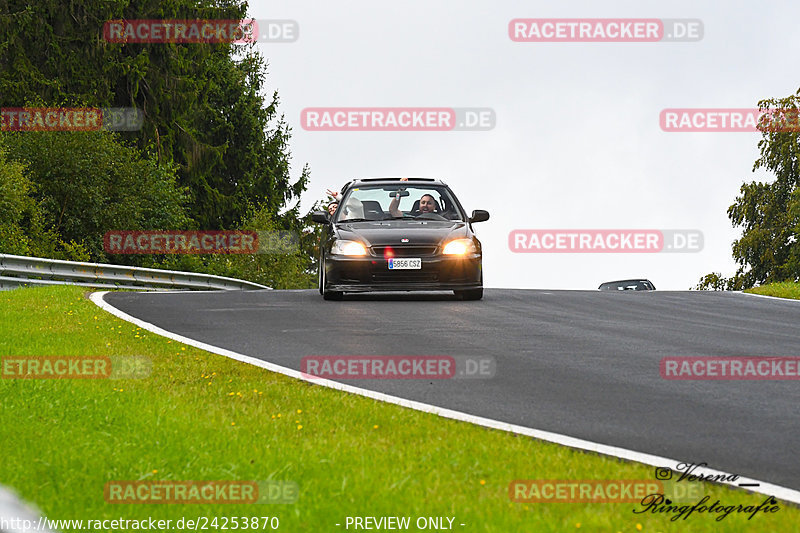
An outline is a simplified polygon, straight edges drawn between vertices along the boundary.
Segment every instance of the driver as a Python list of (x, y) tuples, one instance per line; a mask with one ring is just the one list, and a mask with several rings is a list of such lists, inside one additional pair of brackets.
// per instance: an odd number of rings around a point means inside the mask
[[(438, 209), (438, 204), (432, 195), (428, 194), (425, 194), (420, 198), (418, 211), (410, 213), (411, 215), (415, 216), (426, 213), (435, 213)], [(389, 210), (393, 217), (402, 217), (403, 213), (399, 210), (400, 194), (398, 193), (390, 203)]]

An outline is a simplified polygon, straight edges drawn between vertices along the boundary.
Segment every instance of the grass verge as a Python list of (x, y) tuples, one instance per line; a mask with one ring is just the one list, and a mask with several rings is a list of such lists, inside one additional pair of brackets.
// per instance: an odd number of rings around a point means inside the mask
[[(149, 378), (125, 380), (42, 380), (0, 379), (0, 412), (3, 459), (0, 463), (0, 482), (17, 490), (22, 497), (38, 505), (50, 519), (143, 519), (218, 518), (276, 516), (282, 531), (345, 531), (346, 516), (411, 516), (412, 528), (417, 517), (454, 517), (452, 529), (464, 531), (580, 531), (660, 532), (669, 531), (792, 531), (800, 521), (800, 510), (781, 501), (779, 512), (754, 516), (735, 512), (717, 522), (720, 514), (699, 513), (671, 522), (671, 514), (634, 514), (644, 507), (633, 503), (512, 503), (509, 498), (509, 482), (519, 479), (592, 479), (653, 480), (653, 468), (451, 420), (316, 386), (171, 341), (108, 315), (88, 301), (82, 288), (49, 287), (0, 292), (0, 356), (84, 355), (89, 356), (138, 355), (152, 359), (153, 367)], [(103, 497), (106, 482), (120, 480), (271, 480), (296, 481), (300, 498), (293, 504), (258, 505), (188, 504), (108, 504)], [(698, 484), (705, 495), (726, 505), (759, 505), (766, 497), (707, 483)]]
[(763, 295), (791, 299), (800, 299), (800, 283), (790, 282), (783, 282), (764, 285), (744, 290), (743, 292)]

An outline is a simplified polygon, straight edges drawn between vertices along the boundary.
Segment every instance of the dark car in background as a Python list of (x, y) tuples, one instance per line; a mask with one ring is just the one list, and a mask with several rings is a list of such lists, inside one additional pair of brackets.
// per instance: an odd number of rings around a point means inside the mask
[(639, 291), (644, 290), (654, 290), (656, 289), (652, 282), (646, 279), (631, 279), (627, 280), (612, 281), (603, 283), (597, 288), (600, 290), (635, 290)]
[(459, 299), (479, 300), (483, 294), (482, 257), (481, 244), (473, 232), (472, 224), (490, 219), (487, 211), (475, 210), (468, 216), (449, 187), (440, 180), (427, 178), (365, 178), (352, 181), (343, 187), (338, 209), (332, 216), (320, 211), (312, 214), (313, 221), (324, 225), (320, 246), (319, 271), (319, 291), (326, 300), (341, 299), (345, 292), (436, 290), (452, 290)]

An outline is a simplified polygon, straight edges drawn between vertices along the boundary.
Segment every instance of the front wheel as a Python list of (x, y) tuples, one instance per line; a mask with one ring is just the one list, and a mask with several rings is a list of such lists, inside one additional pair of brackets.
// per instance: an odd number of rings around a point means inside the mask
[(483, 295), (483, 288), (477, 288), (479, 289), (459, 290), (454, 290), (455, 296), (460, 300), (478, 300), (482, 299)]
[(343, 293), (339, 291), (331, 291), (327, 289), (327, 279), (324, 256), (321, 256), (319, 267), (319, 291), (324, 300), (342, 300)]
[(323, 258), (321, 254), (318, 265), (318, 288), (320, 295), (324, 295), (323, 283), (324, 283), (323, 275), (324, 267)]

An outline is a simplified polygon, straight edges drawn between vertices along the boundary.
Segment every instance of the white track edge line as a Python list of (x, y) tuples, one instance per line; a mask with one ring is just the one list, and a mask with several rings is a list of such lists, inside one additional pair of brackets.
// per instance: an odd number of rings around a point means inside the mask
[[(151, 332), (191, 346), (307, 382), (436, 415), (493, 429), (518, 434), (561, 445), (658, 467), (668, 467), (674, 470), (673, 466), (685, 462), (672, 459), (593, 442), (569, 436), (512, 424), (435, 406), (341, 383), (326, 379), (307, 377), (301, 372), (176, 334), (132, 316), (114, 307), (105, 301), (103, 297), (111, 291), (101, 291), (90, 294), (90, 298), (97, 306), (115, 316)], [(731, 487), (762, 494), (800, 505), (800, 491), (750, 478), (739, 477), (736, 482), (719, 482)], [(706, 477), (710, 475), (730, 476), (734, 474), (708, 468), (698, 467), (692, 471), (693, 475), (701, 474)], [(758, 487), (739, 487), (736, 483), (759, 483)]]
[(795, 303), (800, 303), (800, 300), (791, 298), (778, 297), (769, 295), (765, 295), (753, 293), (748, 293), (741, 291), (735, 291), (743, 295), (748, 296), (754, 297), (765, 298), (770, 299), (774, 301), (778, 301)]

